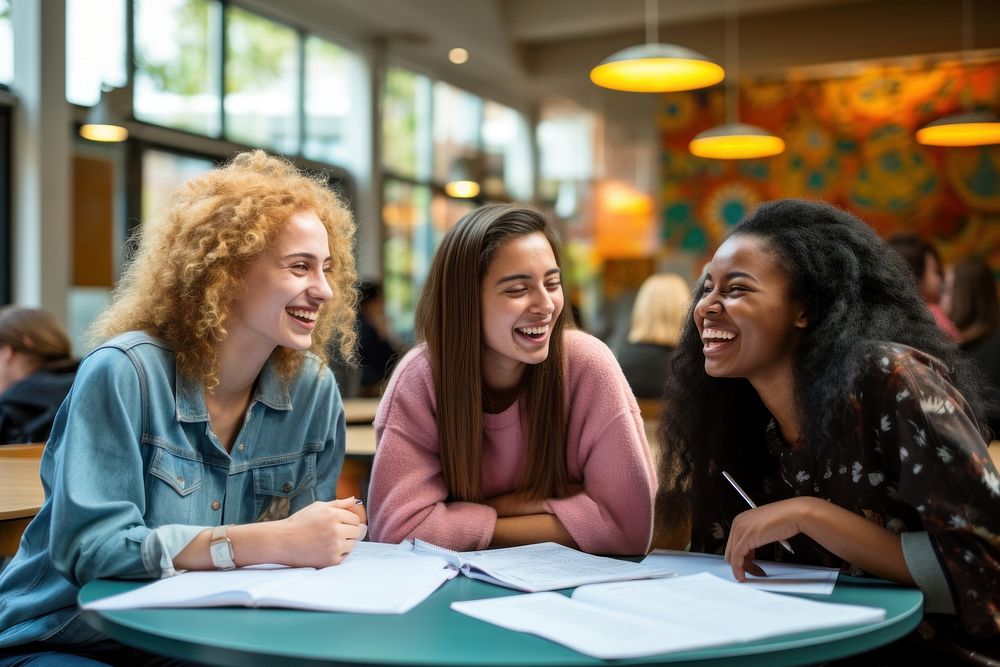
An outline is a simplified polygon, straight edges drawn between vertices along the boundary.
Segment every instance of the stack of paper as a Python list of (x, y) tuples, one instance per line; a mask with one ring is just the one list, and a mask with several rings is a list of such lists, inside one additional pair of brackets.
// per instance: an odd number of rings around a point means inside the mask
[(541, 593), (451, 603), (454, 610), (503, 627), (539, 635), (588, 655), (603, 659), (630, 658), (750, 641), (778, 635), (845, 625), (874, 623), (885, 619), (885, 610), (878, 608), (817, 602), (790, 596), (772, 594), (720, 579), (710, 574), (703, 573), (675, 578), (590, 585), (578, 588), (570, 598), (557, 593)]

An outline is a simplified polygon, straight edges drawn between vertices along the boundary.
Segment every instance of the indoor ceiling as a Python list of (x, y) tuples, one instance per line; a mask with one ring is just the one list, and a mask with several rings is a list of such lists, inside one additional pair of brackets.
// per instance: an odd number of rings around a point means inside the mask
[[(403, 63), (478, 93), (527, 109), (546, 96), (568, 97), (590, 107), (604, 105), (606, 96), (630, 95), (599, 90), (588, 81), (588, 70), (611, 52), (645, 41), (645, 0), (281, 0), (246, 0), (271, 14), (318, 32), (359, 44), (384, 44), (387, 61)], [(866, 60), (880, 60), (958, 52), (963, 48), (962, 3), (958, 0), (658, 0), (660, 41), (682, 44), (725, 64), (725, 24), (732, 11), (738, 18), (740, 66), (743, 76), (784, 76), (789, 70)], [(1000, 49), (1000, 0), (975, 0), (971, 3), (974, 25), (970, 47), (978, 51)], [(465, 65), (453, 65), (447, 61), (448, 49), (457, 46), (467, 48), (471, 57)]]

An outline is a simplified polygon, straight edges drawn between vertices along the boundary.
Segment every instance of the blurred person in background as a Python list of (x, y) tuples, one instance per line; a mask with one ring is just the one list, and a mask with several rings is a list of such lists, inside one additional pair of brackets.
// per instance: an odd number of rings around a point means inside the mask
[(919, 291), (926, 305), (931, 312), (938, 327), (955, 343), (961, 342), (958, 329), (940, 305), (944, 275), (940, 257), (935, 247), (915, 234), (909, 233), (895, 234), (887, 240), (888, 244), (903, 258), (910, 267), (917, 282)]
[(362, 280), (359, 285), (358, 332), (358, 358), (360, 369), (360, 392), (362, 396), (375, 397), (380, 396), (385, 383), (392, 373), (403, 346), (392, 334), (386, 318), (382, 288), (380, 282), (369, 280)]
[(968, 258), (956, 264), (951, 271), (945, 287), (945, 297), (941, 300), (946, 312), (959, 331), (962, 347), (970, 351), (986, 341), (1000, 328), (1000, 302), (992, 269), (985, 261), (979, 258)]
[(656, 398), (662, 395), (663, 375), (667, 360), (676, 345), (691, 302), (690, 287), (681, 276), (674, 274), (654, 274), (645, 280), (638, 292), (632, 309), (631, 326), (627, 340), (615, 353), (636, 398)]
[(974, 363), (985, 374), (987, 382), (984, 394), (986, 418), (994, 439), (1000, 434), (1000, 303), (992, 270), (986, 262), (978, 258), (969, 258), (955, 265), (946, 284), (945, 301), (949, 315), (959, 329), (962, 346)]
[(0, 309), (0, 444), (43, 442), (48, 438), (56, 412), (71, 387), (79, 363), (71, 357), (71, 344), (63, 328), (52, 314), (45, 310), (18, 306), (6, 306)]

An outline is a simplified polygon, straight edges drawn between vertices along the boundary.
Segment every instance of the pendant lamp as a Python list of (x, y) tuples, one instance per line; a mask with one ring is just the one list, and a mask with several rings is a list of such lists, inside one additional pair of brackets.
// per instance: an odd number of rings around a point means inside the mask
[(91, 141), (104, 142), (124, 142), (128, 137), (128, 130), (123, 124), (125, 115), (124, 110), (128, 108), (130, 91), (126, 87), (116, 88), (103, 87), (98, 103), (88, 111), (85, 122), (81, 126), (79, 130), (80, 136)]
[(689, 152), (698, 157), (713, 159), (752, 159), (769, 157), (783, 153), (786, 143), (779, 137), (758, 126), (739, 123), (738, 119), (739, 91), (739, 36), (735, 13), (730, 5), (726, 23), (726, 48), (727, 68), (730, 73), (726, 83), (726, 123), (711, 128), (696, 135), (689, 144)]
[(448, 179), (444, 187), (446, 194), (455, 198), (473, 198), (479, 195), (481, 189), (480, 184), (482, 173), (481, 162), (473, 156), (460, 156), (453, 160), (449, 169)]
[(646, 43), (621, 50), (607, 57), (591, 70), (590, 78), (593, 83), (604, 88), (629, 92), (672, 92), (696, 89), (713, 85), (723, 80), (725, 74), (724, 69), (704, 55), (682, 46), (659, 43), (657, 34), (658, 20), (658, 0), (646, 0)]
[[(917, 142), (924, 145), (944, 147), (969, 147), (996, 144), (1000, 144), (1000, 118), (993, 112), (982, 110), (967, 110), (935, 120), (917, 131), (915, 137)], [(962, 50), (963, 58), (967, 56), (972, 46), (973, 21), (971, 0), (963, 0), (962, 15)], [(971, 91), (965, 91), (970, 103), (971, 103)]]
[(950, 115), (932, 122), (915, 132), (917, 142), (925, 145), (947, 147), (965, 147), (996, 144), (1000, 144), (1000, 119), (997, 115), (986, 112), (971, 112)]

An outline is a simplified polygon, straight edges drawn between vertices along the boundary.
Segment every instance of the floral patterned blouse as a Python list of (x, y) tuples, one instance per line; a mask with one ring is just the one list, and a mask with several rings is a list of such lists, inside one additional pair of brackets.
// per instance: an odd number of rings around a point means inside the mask
[[(855, 512), (895, 532), (927, 531), (950, 587), (961, 625), (973, 637), (991, 637), (1000, 633), (1000, 478), (963, 396), (949, 383), (947, 367), (935, 358), (902, 344), (883, 343), (877, 348), (860, 381), (840, 446), (822, 454), (809, 448), (801, 439), (791, 446), (782, 440), (773, 418), (765, 435), (773, 460), (773, 473), (759, 485), (764, 503), (796, 495), (820, 497)], [(865, 574), (801, 534), (791, 540), (797, 556), (791, 556), (772, 545), (757, 551), (760, 558), (795, 561), (838, 567), (851, 574)], [(734, 506), (727, 502), (719, 502), (724, 518), (703, 531), (695, 530), (693, 549), (723, 553)]]

